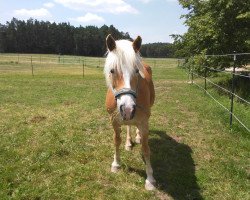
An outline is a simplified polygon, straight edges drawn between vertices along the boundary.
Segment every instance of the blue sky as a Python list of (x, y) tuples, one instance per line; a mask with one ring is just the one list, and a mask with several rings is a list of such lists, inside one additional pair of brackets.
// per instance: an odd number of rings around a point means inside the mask
[(113, 25), (121, 31), (128, 32), (134, 38), (138, 35), (142, 35), (143, 43), (162, 42), (171, 42), (172, 40), (169, 34), (183, 34), (188, 29), (183, 24), (184, 19), (179, 19), (181, 15), (186, 13), (178, 3), (178, 0), (0, 0), (0, 23), (5, 24), (6, 21), (10, 21), (14, 17), (24, 20), (28, 19), (31, 17), (35, 19), (56, 22), (69, 22), (75, 26), (79, 26), (94, 25), (99, 27), (104, 24), (109, 25)]

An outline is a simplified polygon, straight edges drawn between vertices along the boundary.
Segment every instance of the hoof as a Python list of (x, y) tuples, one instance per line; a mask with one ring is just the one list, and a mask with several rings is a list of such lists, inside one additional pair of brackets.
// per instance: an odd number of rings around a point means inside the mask
[(129, 146), (125, 145), (125, 150), (130, 151), (132, 150), (132, 146)]
[(137, 137), (139, 138), (136, 137), (135, 139), (135, 143), (140, 144), (141, 142), (141, 138)]
[(117, 173), (119, 171), (120, 167), (119, 165), (118, 165), (113, 166), (112, 164), (111, 169), (112, 174), (113, 173)]
[(154, 185), (155, 185), (155, 182), (151, 183), (147, 180), (146, 179), (145, 188), (146, 190), (151, 191), (156, 189)]

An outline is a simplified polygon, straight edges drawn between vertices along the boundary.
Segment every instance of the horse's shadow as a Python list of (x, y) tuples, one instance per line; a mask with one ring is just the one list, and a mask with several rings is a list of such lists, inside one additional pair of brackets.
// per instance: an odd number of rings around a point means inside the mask
[[(157, 183), (157, 187), (160, 191), (165, 193), (175, 199), (188, 199), (197, 200), (203, 199), (200, 193), (200, 189), (197, 183), (195, 172), (195, 164), (193, 160), (191, 155), (192, 151), (188, 145), (177, 142), (178, 138), (174, 139), (168, 136), (165, 131), (151, 130), (150, 129), (151, 139), (149, 139), (149, 143), (151, 151), (151, 161), (154, 172), (154, 176)], [(146, 176), (144, 172), (136, 170), (138, 174), (144, 177)]]

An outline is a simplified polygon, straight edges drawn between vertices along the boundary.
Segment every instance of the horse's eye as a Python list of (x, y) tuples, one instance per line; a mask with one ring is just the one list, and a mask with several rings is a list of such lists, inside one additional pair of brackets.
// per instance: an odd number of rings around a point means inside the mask
[(111, 69), (110, 72), (111, 73), (113, 74), (114, 73), (114, 69)]
[(136, 73), (139, 73), (139, 69), (136, 69)]

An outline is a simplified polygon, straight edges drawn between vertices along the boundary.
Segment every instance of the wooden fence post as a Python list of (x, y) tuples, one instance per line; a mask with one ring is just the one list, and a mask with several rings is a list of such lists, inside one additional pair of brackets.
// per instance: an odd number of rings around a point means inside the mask
[(236, 60), (236, 54), (234, 54), (234, 62), (233, 67), (232, 78), (231, 93), (231, 99), (230, 114), (230, 127), (232, 127), (233, 113), (233, 109), (234, 97), (235, 83), (233, 82), (235, 82), (234, 78), (235, 80), (235, 76)]
[(82, 69), (82, 75), (84, 79), (84, 72), (85, 64), (85, 60), (83, 60)]
[(194, 80), (193, 73), (193, 69), (191, 69), (191, 84), (193, 84), (193, 78)]
[(207, 91), (207, 69), (206, 62), (207, 56), (205, 56), (205, 64), (204, 62), (205, 66), (204, 77), (204, 84), (205, 94)]
[(33, 67), (33, 60), (31, 55), (31, 65), (32, 75), (34, 78), (34, 73), (33, 70), (34, 72)]

